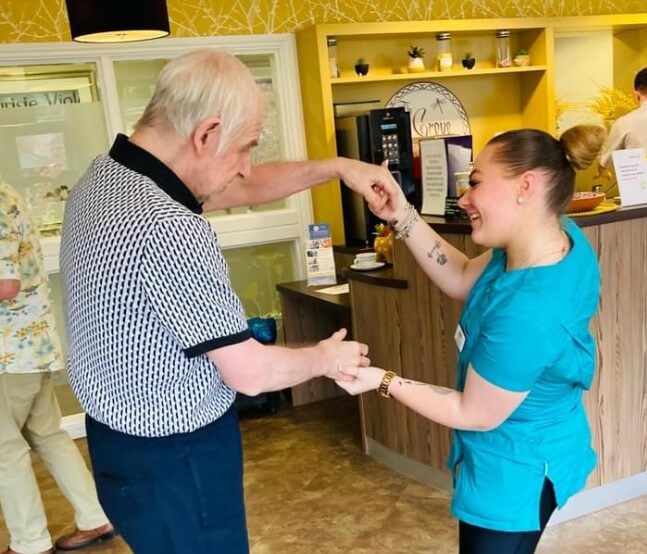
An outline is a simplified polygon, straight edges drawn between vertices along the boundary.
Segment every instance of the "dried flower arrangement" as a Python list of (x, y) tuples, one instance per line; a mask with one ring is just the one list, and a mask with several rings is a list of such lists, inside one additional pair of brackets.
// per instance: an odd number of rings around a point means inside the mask
[(638, 105), (633, 95), (614, 87), (606, 86), (600, 86), (598, 95), (589, 102), (586, 106), (587, 110), (600, 116), (603, 120), (608, 130), (616, 119), (635, 109)]

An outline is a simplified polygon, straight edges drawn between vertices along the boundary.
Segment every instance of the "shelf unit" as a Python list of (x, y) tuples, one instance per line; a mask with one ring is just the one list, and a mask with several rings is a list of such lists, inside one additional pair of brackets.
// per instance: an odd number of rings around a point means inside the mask
[[(377, 100), (380, 107), (402, 86), (415, 81), (433, 81), (444, 85), (460, 99), (469, 117), (476, 154), (495, 133), (514, 128), (527, 127), (539, 128), (552, 133), (556, 130), (555, 75), (556, 38), (599, 31), (612, 33), (614, 67), (613, 84), (620, 88), (629, 89), (636, 70), (647, 64), (647, 14), (551, 18), (459, 20), (337, 24), (321, 24), (300, 31), (296, 34), (309, 158), (314, 159), (334, 156), (338, 153), (335, 138), (334, 104)], [(330, 223), (335, 244), (344, 243), (344, 235), (339, 182), (333, 181), (312, 190), (315, 220)], [(520, 48), (526, 48), (530, 54), (531, 66), (495, 68), (496, 30), (509, 30), (512, 56)], [(446, 72), (435, 71), (436, 49), (436, 33), (451, 32), (452, 38), (453, 68)], [(427, 72), (407, 73), (407, 49), (412, 45), (424, 47)], [(329, 77), (327, 37), (336, 38), (339, 77)], [(369, 65), (369, 74), (363, 77), (355, 75), (354, 64), (361, 56)], [(460, 60), (469, 51), (477, 59), (473, 70), (463, 70)]]

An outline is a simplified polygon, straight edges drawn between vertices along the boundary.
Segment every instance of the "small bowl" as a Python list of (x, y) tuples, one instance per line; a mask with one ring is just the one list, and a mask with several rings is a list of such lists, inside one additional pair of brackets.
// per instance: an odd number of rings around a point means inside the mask
[(605, 194), (600, 192), (575, 192), (566, 210), (566, 213), (574, 213), (590, 211), (596, 208), (605, 198)]

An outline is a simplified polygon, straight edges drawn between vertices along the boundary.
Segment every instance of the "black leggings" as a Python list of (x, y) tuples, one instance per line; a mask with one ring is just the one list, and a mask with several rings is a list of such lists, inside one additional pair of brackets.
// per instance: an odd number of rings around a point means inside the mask
[(540, 503), (540, 529), (536, 531), (520, 532), (508, 532), (492, 530), (476, 526), (460, 521), (459, 526), (459, 554), (533, 554), (547, 523), (557, 506), (552, 483), (547, 478), (544, 483)]

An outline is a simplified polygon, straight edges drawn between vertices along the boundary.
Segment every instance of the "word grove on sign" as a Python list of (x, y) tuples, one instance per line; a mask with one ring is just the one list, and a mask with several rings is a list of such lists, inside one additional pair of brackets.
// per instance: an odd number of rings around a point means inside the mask
[(459, 130), (452, 131), (452, 120), (438, 120), (428, 115), (428, 109), (423, 107), (418, 109), (413, 112), (411, 120), (413, 130), (415, 135), (422, 137), (439, 137), (454, 134), (460, 134)]

